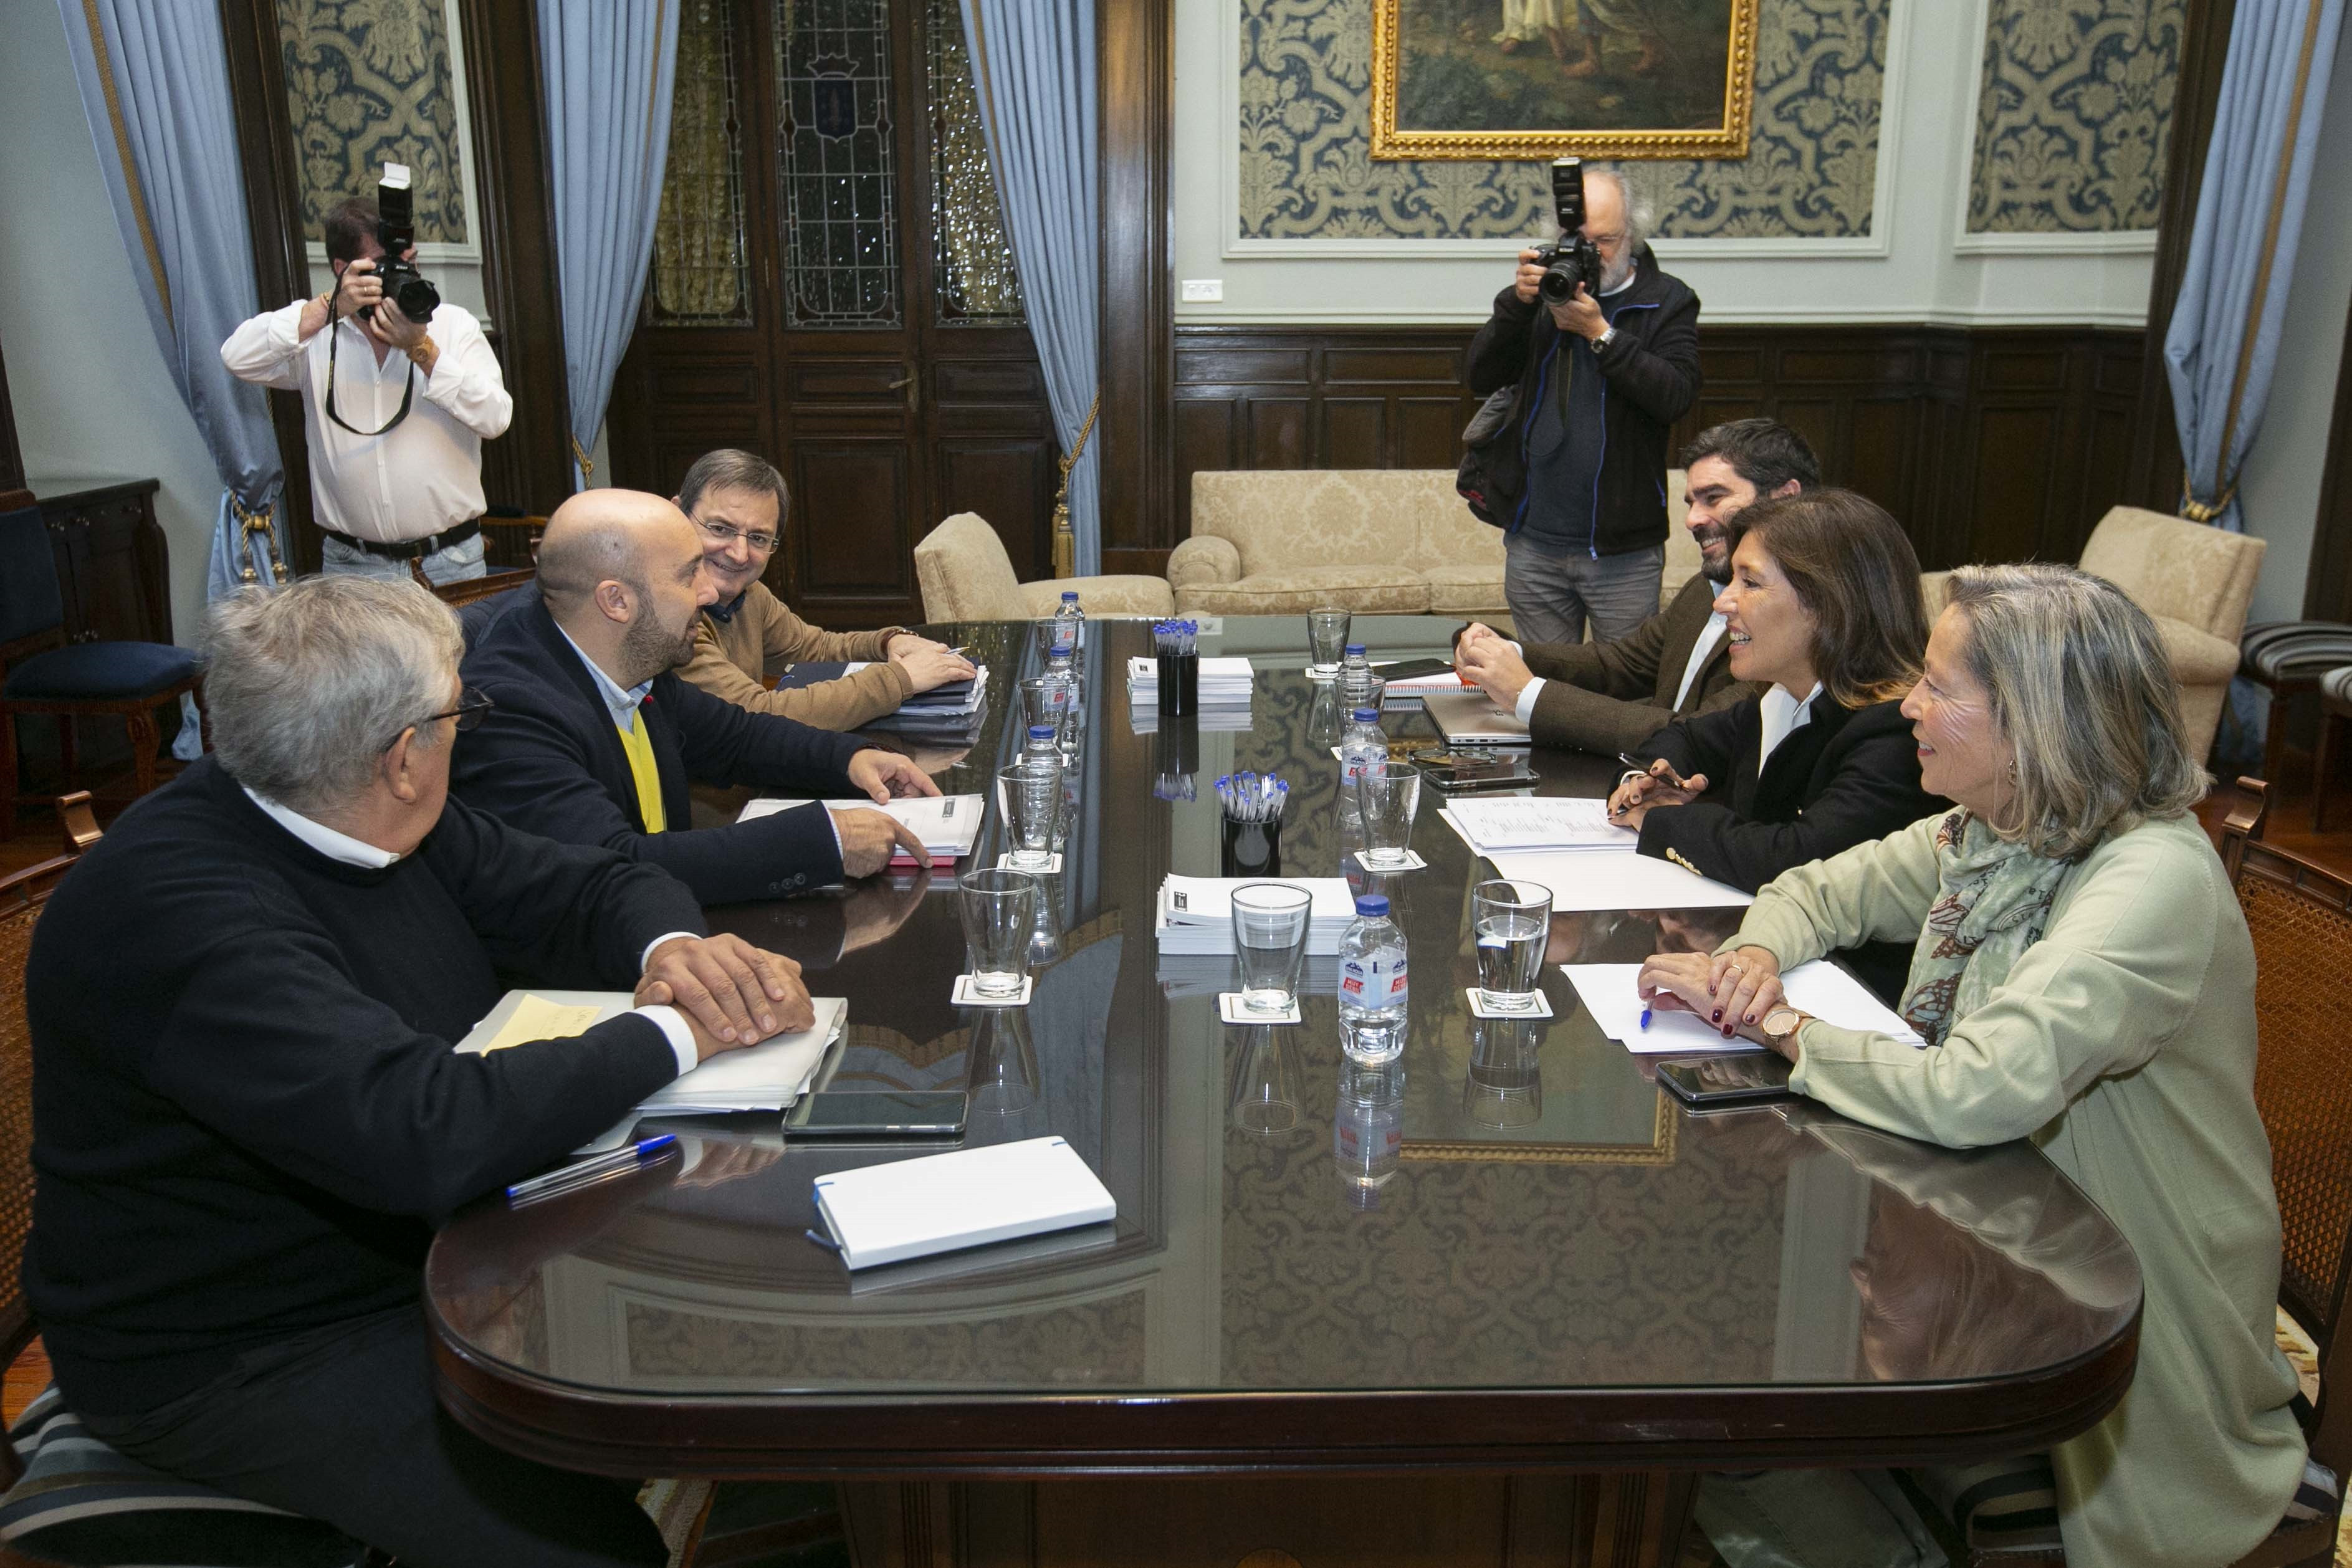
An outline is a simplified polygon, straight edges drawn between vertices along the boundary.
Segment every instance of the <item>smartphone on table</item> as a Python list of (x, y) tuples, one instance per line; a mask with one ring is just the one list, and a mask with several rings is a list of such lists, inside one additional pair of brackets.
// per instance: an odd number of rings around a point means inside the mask
[(1462, 748), (1457, 750), (1423, 753), (1413, 759), (1429, 786), (1445, 793), (1530, 787), (1540, 782), (1524, 752), (1481, 748)]
[(966, 1094), (961, 1090), (930, 1090), (827, 1089), (803, 1094), (786, 1114), (783, 1126), (787, 1137), (952, 1137), (963, 1131), (966, 1119)]
[(1666, 1061), (1657, 1064), (1658, 1080), (1693, 1108), (1709, 1108), (1764, 1102), (1791, 1098), (1794, 1091), (1790, 1087), (1790, 1063), (1769, 1050), (1742, 1054)]

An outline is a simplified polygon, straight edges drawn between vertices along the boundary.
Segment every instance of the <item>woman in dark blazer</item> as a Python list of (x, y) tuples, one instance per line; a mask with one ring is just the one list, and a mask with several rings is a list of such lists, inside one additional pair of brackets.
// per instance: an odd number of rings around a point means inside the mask
[[(1766, 687), (1761, 696), (1666, 725), (1643, 749), (1656, 759), (1646, 773), (1629, 773), (1610, 799), (1613, 819), (1639, 832), (1639, 849), (1752, 893), (1784, 871), (1892, 833), (1946, 805), (1922, 790), (1916, 742), (1899, 704), (1918, 677), (1927, 636), (1916, 556), (1898, 524), (1880, 507), (1853, 492), (1826, 488), (1758, 503), (1731, 521), (1732, 579), (1714, 606), (1725, 616), (1732, 675)], [(1902, 986), (1912, 943), (1875, 942), (1845, 955), (1864, 981), (1890, 996)]]

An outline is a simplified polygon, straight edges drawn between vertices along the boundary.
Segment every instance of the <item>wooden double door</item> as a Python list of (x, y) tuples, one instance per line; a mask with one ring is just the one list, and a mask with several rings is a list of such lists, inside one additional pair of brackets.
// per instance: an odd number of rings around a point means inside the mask
[(1042, 377), (990, 177), (957, 0), (704, 0), (685, 7), (661, 224), (639, 323), (617, 377), (607, 430), (614, 483), (670, 494), (694, 458), (717, 447), (744, 447), (777, 463), (793, 493), (785, 540), (766, 574), (769, 585), (816, 624), (849, 628), (922, 619), (911, 548), (946, 515), (974, 510), (994, 526), (1022, 579), (1050, 575), (1050, 522), (1058, 454)]

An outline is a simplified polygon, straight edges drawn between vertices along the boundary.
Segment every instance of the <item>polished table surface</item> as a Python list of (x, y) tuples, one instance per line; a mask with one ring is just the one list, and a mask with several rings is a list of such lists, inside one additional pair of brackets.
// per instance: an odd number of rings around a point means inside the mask
[[(1122, 669), (1149, 642), (1142, 623), (1094, 623), (1084, 655), (1090, 720), (1079, 805), (1026, 1010), (955, 1009), (948, 994), (964, 955), (950, 876), (873, 883), (827, 898), (713, 910), (714, 924), (802, 959), (813, 994), (848, 997), (850, 1031), (835, 1082), (971, 1088), (970, 1144), (1058, 1133), (1091, 1163), (1118, 1201), (1116, 1229), (851, 1275), (809, 1239), (814, 1176), (938, 1149), (783, 1141), (773, 1116), (675, 1122), (689, 1154), (618, 1183), (519, 1210), (478, 1204), (442, 1231), (427, 1268), (443, 1400), (462, 1421), (516, 1452), (609, 1474), (1049, 1476), (1892, 1462), (2026, 1451), (2087, 1427), (2127, 1386), (2137, 1344), (2140, 1279), (2129, 1248), (2095, 1206), (2030, 1146), (1951, 1152), (1863, 1128), (1805, 1102), (1695, 1116), (1654, 1086), (1645, 1062), (1599, 1034), (1556, 963), (1636, 961), (1660, 946), (1714, 946), (1736, 910), (1558, 916), (1544, 973), (1553, 1019), (1491, 1026), (1468, 1016), (1467, 891), (1483, 869), (1424, 795), (1412, 840), (1427, 868), (1380, 879), (1408, 935), (1413, 976), (1409, 1046), (1391, 1073), (1347, 1072), (1329, 994), (1306, 995), (1299, 1027), (1229, 1028), (1215, 1013), (1230, 961), (1160, 957), (1150, 926), (1162, 876), (1218, 872), (1217, 775), (1249, 767), (1292, 781), (1282, 852), (1288, 875), (1341, 875), (1333, 699), (1303, 676), (1303, 617), (1226, 618), (1203, 653), (1251, 655), (1259, 673), (1246, 730), (1131, 714)], [(1036, 663), (1027, 626), (947, 627), (992, 668), (990, 715), (970, 753), (927, 757), (948, 792), (976, 791), (1014, 743), (1011, 682)], [(1377, 658), (1443, 650), (1452, 621), (1359, 616)], [(1615, 763), (1538, 751), (1544, 793), (1601, 794)], [(1240, 1126), (1239, 1105), (1272, 1092), (1299, 1104), (1296, 1127), (1265, 1134)], [(1390, 710), (1392, 742), (1433, 741), (1424, 715)]]

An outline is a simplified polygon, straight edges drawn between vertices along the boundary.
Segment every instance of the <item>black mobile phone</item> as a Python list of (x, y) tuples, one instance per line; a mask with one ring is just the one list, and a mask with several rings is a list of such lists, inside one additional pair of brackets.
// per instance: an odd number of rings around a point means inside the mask
[(1429, 786), (1445, 793), (1528, 787), (1541, 782), (1524, 753), (1507, 753), (1496, 751), (1437, 752), (1414, 759)]
[(872, 1090), (827, 1090), (803, 1094), (786, 1114), (783, 1127), (788, 1137), (949, 1137), (962, 1132), (966, 1119), (966, 1095), (961, 1091)]
[(1790, 1062), (1775, 1053), (1759, 1052), (1662, 1062), (1657, 1067), (1658, 1080), (1695, 1109), (1791, 1098)]
[(1386, 681), (1411, 680), (1453, 671), (1454, 666), (1448, 660), (1432, 658), (1372, 664), (1373, 672)]

